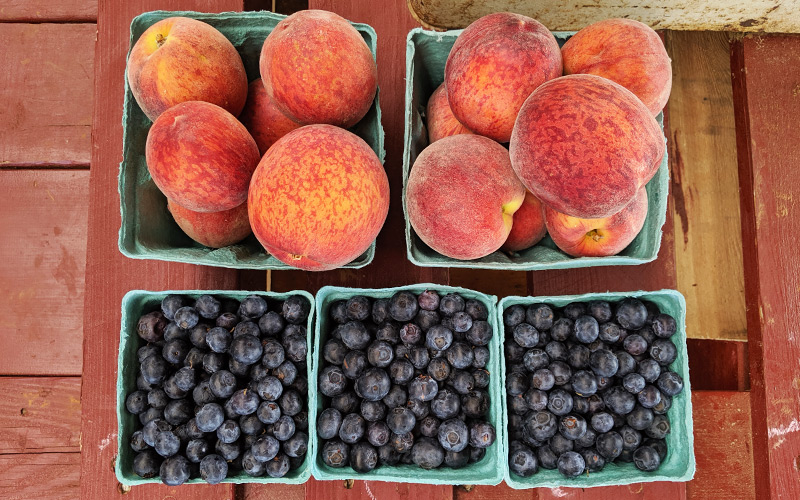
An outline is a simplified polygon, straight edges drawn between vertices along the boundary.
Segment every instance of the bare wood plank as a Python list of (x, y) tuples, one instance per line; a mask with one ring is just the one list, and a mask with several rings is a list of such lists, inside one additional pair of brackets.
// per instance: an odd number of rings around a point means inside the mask
[(0, 498), (7, 500), (42, 500), (79, 498), (80, 492), (79, 482), (80, 474), (80, 453), (38, 453), (34, 454), (20, 454), (0, 455), (0, 468), (3, 472), (0, 476)]
[(426, 500), (452, 500), (453, 488), (449, 486), (413, 484), (356, 480), (350, 488), (345, 488), (345, 481), (317, 481), (312, 478), (306, 485), (306, 499), (311, 500), (323, 499), (328, 500), (416, 500), (424, 498)]
[(796, 418), (800, 410), (800, 342), (795, 319), (800, 313), (800, 262), (797, 258), (795, 235), (800, 231), (800, 212), (795, 200), (800, 200), (800, 149), (800, 85), (800, 37), (776, 36), (745, 37), (733, 44), (732, 63), (740, 173), (743, 251), (751, 383), (751, 401), (754, 459), (759, 469), (755, 479), (757, 498), (794, 498), (800, 496), (800, 486), (797, 481), (797, 458), (800, 454), (800, 421)]
[(89, 0), (5, 0), (0, 8), (0, 21), (29, 22), (65, 21), (74, 22), (94, 22), (97, 17), (97, 2)]
[(90, 156), (93, 82), (93, 65), (96, 24), (34, 24), (0, 23), (0, 34), (4, 47), (0, 54), (0, 67), (8, 69), (0, 73), (0, 166), (89, 165)]
[(25, 453), (30, 454), (56, 452), (80, 452), (80, 422), (81, 406), (80, 399), (81, 381), (79, 377), (52, 378), (38, 377), (0, 377), (0, 386), (0, 427), (3, 431), (0, 435), (0, 455), (4, 454)]
[(746, 340), (747, 334), (744, 300), (744, 289), (736, 142), (730, 70), (730, 51), (727, 33), (701, 32), (696, 33), (671, 31), (666, 33), (666, 46), (673, 63), (673, 85), (669, 102), (671, 191), (674, 202), (676, 272), (678, 288), (687, 299), (687, 336), (691, 338), (709, 338), (731, 340)]
[[(135, 15), (150, 10), (191, 10), (212, 12), (242, 10), (242, 0), (213, 1), (209, 0), (188, 0), (120, 2), (105, 0), (98, 5), (98, 24), (100, 28), (95, 55), (95, 94), (99, 97), (94, 108), (92, 162), (89, 193), (90, 202), (87, 259), (90, 264), (86, 276), (84, 358), (92, 361), (85, 364), (83, 374), (82, 413), (81, 499), (105, 500), (119, 496), (118, 483), (111, 468), (116, 451), (115, 374), (121, 298), (129, 289), (229, 289), (238, 287), (238, 273), (234, 270), (151, 261), (130, 260), (123, 257), (117, 249), (117, 233), (120, 223), (117, 181), (118, 166), (122, 156), (122, 133), (121, 124), (125, 60), (129, 39), (129, 24)], [(130, 499), (162, 498), (169, 495), (192, 499), (232, 498), (234, 491), (231, 485), (206, 486), (202, 485), (177, 489), (159, 485), (132, 487), (125, 497)]]
[(659, 29), (710, 31), (757, 31), (795, 33), (800, 32), (800, 20), (795, 14), (800, 7), (796, 1), (760, 0), (741, 2), (718, 0), (699, 2), (688, 0), (599, 0), (589, 3), (579, 0), (562, 1), (556, 0), (488, 0), (480, 2), (469, 0), (407, 0), (411, 12), (424, 26), (440, 29), (462, 28), (480, 17), (495, 12), (510, 11), (536, 18), (551, 30), (577, 30), (587, 25), (604, 19), (621, 17), (634, 19)]
[(748, 345), (744, 342), (701, 339), (687, 339), (687, 346), (692, 389), (712, 391), (744, 391), (749, 390), (750, 386), (748, 356), (747, 351)]
[(755, 498), (752, 434), (750, 411), (750, 396), (747, 392), (697, 391), (692, 393), (696, 461), (697, 465), (694, 479), (687, 484), (688, 498), (695, 500), (727, 500), (731, 498), (746, 500)]
[(0, 323), (7, 339), (0, 354), (0, 375), (77, 375), (81, 373), (84, 278), (86, 251), (87, 198), (89, 175), (88, 170), (1, 170), (0, 178), (5, 193), (0, 199), (0, 234), (4, 234), (4, 242), (0, 247), (0, 286), (5, 296), (5, 307)]
[(490, 294), (494, 294), (500, 298), (511, 295), (524, 296), (528, 295), (528, 272), (493, 270), (482, 270), (462, 268), (452, 268), (450, 271), (450, 284), (475, 290)]

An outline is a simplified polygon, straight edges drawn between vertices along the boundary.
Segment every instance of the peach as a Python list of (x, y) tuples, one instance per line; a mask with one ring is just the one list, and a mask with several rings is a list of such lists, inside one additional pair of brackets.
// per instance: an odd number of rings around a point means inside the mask
[(672, 79), (671, 61), (658, 34), (648, 26), (638, 21), (627, 19), (608, 19), (590, 25), (580, 30), (561, 47), (565, 74), (591, 74), (607, 78), (625, 87), (639, 97), (653, 115), (658, 115), (667, 103), (671, 89)]
[(218, 212), (197, 212), (189, 210), (168, 199), (168, 209), (179, 226), (191, 239), (205, 246), (213, 248), (220, 248), (237, 243), (247, 237), (251, 232), (246, 202), (229, 210)]
[(530, 191), (526, 191), (525, 197), (521, 206), (513, 215), (513, 221), (510, 234), (500, 249), (511, 252), (517, 252), (531, 247), (535, 245), (544, 238), (547, 232), (544, 219), (544, 209), (541, 203)]
[(549, 207), (545, 207), (545, 218), (547, 230), (556, 245), (564, 252), (574, 257), (600, 257), (618, 254), (632, 242), (641, 230), (647, 215), (648, 205), (648, 199), (646, 189), (642, 187), (628, 205), (619, 212), (608, 217), (596, 219), (585, 219), (573, 217), (557, 212)]
[(154, 182), (167, 198), (189, 210), (200, 212), (218, 212), (231, 209), (240, 205), (246, 200), (250, 179), (260, 159), (257, 145), (244, 126), (232, 115), (217, 105), (199, 101), (189, 101), (173, 106), (159, 116), (149, 130), (145, 151), (148, 169)]
[(561, 213), (581, 218), (603, 218), (620, 211), (655, 174), (665, 153), (663, 134), (655, 118), (634, 94), (611, 80), (592, 75), (569, 75), (546, 83), (533, 92), (522, 107), (510, 143), (510, 155), (513, 168), (526, 187), (546, 205)]
[(132, 93), (143, 112), (153, 121), (168, 108), (185, 101), (204, 101), (218, 105), (234, 115), (238, 115), (244, 106), (247, 94), (247, 78), (242, 60), (232, 43), (218, 30), (206, 23), (185, 17), (171, 17), (158, 22), (146, 30), (132, 48), (127, 64), (127, 78)]
[(442, 83), (433, 93), (429, 99), (427, 105), (426, 113), (427, 117), (427, 127), (430, 144), (444, 137), (461, 134), (471, 134), (472, 132), (459, 122), (453, 114), (448, 101), (446, 87)]
[(369, 48), (357, 30), (345, 19), (333, 13), (320, 10), (304, 10), (291, 15), (278, 23), (265, 40), (260, 57), (260, 72), (266, 90), (283, 113), (301, 124), (325, 123), (350, 128), (363, 118), (370, 108), (377, 90), (377, 66)]
[(541, 84), (562, 75), (561, 54), (556, 39), (540, 22), (528, 17), (507, 12), (487, 15), (470, 24), (458, 37), (447, 59), (445, 70), (445, 82), (452, 111), (458, 120), (474, 133), (489, 137), (499, 142), (508, 142), (518, 113), (525, 99)]
[(302, 125), (292, 120), (277, 108), (273, 100), (269, 97), (260, 77), (249, 84), (247, 100), (239, 118), (255, 140), (261, 155), (265, 153), (274, 142), (291, 131)]
[(254, 234), (268, 252), (286, 264), (305, 270), (331, 270), (347, 264), (366, 251), (377, 236), (388, 214), (389, 202), (389, 185), (387, 176), (378, 157), (362, 139), (348, 131), (329, 125), (310, 125), (294, 130), (277, 141), (262, 158), (252, 178), (248, 199), (251, 224)]
[(407, 183), (405, 202), (410, 223), (419, 237), (434, 250), (448, 257), (461, 260), (477, 259), (498, 250), (508, 237), (512, 226), (512, 216), (520, 207), (525, 196), (525, 188), (513, 173), (507, 150), (495, 141), (479, 135), (456, 135), (441, 139), (424, 149), (413, 164)]

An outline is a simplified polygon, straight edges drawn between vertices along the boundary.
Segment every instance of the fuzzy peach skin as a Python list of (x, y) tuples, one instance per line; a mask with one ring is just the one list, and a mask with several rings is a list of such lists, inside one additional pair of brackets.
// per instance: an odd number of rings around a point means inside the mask
[(251, 176), (260, 159), (257, 145), (244, 126), (233, 115), (216, 105), (199, 101), (190, 101), (176, 105), (160, 115), (149, 130), (146, 145), (146, 162), (152, 179), (167, 198), (189, 210), (200, 212), (218, 212), (231, 209), (240, 205), (246, 200)]
[(522, 204), (518, 210), (514, 213), (512, 227), (509, 235), (501, 249), (505, 251), (516, 252), (529, 248), (535, 245), (544, 238), (547, 232), (544, 219), (544, 208), (540, 201), (529, 191), (526, 191), (525, 197)]
[(510, 143), (510, 155), (513, 168), (526, 187), (546, 205), (561, 213), (581, 218), (603, 218), (620, 211), (655, 174), (665, 152), (663, 134), (655, 118), (635, 95), (623, 87), (607, 79), (592, 75), (570, 75), (548, 82), (537, 89), (526, 101), (519, 114)]
[(326, 123), (350, 128), (363, 118), (370, 108), (377, 90), (377, 66), (370, 50), (358, 31), (345, 19), (333, 13), (320, 10), (304, 10), (291, 15), (278, 23), (265, 40), (260, 57), (260, 73), (266, 89), (280, 110), (295, 121), (304, 124)]
[(512, 217), (519, 208), (525, 196), (525, 188), (513, 173), (506, 148), (491, 139), (476, 135), (456, 135), (441, 139), (423, 150), (414, 163), (408, 179), (405, 200), (409, 221), (419, 237), (434, 250), (448, 257), (461, 260), (477, 259), (498, 250), (508, 237), (512, 226)]
[(458, 120), (474, 133), (486, 136), (503, 143), (509, 141), (517, 114), (526, 98), (541, 84), (562, 75), (561, 54), (556, 39), (541, 23), (529, 17), (505, 12), (487, 15), (470, 24), (458, 37), (447, 59), (445, 70), (445, 82), (452, 111)]
[(626, 19), (608, 19), (590, 25), (580, 30), (561, 47), (565, 74), (591, 74), (611, 79), (631, 91), (640, 98), (654, 116), (659, 114), (666, 105), (671, 91), (672, 79), (671, 61), (659, 36), (652, 28), (638, 21)]
[(143, 112), (153, 121), (168, 108), (182, 102), (191, 101), (206, 101), (217, 105), (238, 116), (244, 106), (247, 95), (247, 78), (242, 60), (235, 48), (225, 36), (207, 23), (184, 17), (171, 17), (155, 23), (143, 33), (130, 52), (127, 68), (127, 78), (132, 93)]
[(249, 84), (247, 100), (239, 118), (256, 142), (262, 156), (276, 140), (302, 125), (291, 119), (278, 109), (274, 102), (268, 95), (260, 77)]
[(444, 137), (461, 134), (469, 134), (473, 133), (457, 120), (453, 114), (448, 101), (446, 88), (443, 82), (433, 93), (428, 101), (426, 110), (427, 120), (427, 127), (430, 144)]
[(582, 219), (559, 213), (545, 206), (545, 217), (547, 230), (556, 245), (564, 252), (574, 257), (599, 257), (615, 255), (625, 249), (635, 238), (641, 230), (647, 215), (648, 205), (647, 193), (645, 188), (641, 188), (631, 202), (619, 212), (608, 217), (597, 219)]
[(213, 248), (220, 248), (240, 242), (252, 232), (250, 226), (246, 202), (232, 209), (220, 212), (195, 212), (182, 207), (168, 200), (168, 209), (179, 226), (191, 239), (205, 246)]
[(286, 264), (305, 270), (331, 270), (347, 264), (366, 251), (377, 236), (388, 214), (389, 202), (389, 183), (382, 164), (371, 148), (359, 137), (343, 129), (329, 125), (308, 125), (293, 131), (278, 140), (262, 158), (250, 184), (249, 197), (250, 221), (254, 234), (268, 252)]

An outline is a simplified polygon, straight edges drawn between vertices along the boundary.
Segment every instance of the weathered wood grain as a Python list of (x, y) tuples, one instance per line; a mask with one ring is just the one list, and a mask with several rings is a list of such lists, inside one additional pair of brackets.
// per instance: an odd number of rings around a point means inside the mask
[[(131, 19), (137, 14), (151, 10), (192, 10), (212, 12), (242, 10), (242, 1), (183, 0), (122, 2), (103, 0), (98, 4), (98, 24), (100, 28), (95, 55), (95, 95), (99, 97), (94, 108), (92, 163), (89, 193), (90, 200), (87, 260), (85, 316), (83, 389), (82, 396), (82, 476), (80, 498), (92, 500), (107, 500), (121, 495), (111, 466), (116, 452), (115, 377), (121, 298), (130, 289), (229, 289), (238, 287), (238, 273), (233, 270), (151, 261), (125, 259), (117, 250), (117, 235), (120, 222), (117, 182), (118, 166), (122, 156), (122, 127), (123, 79)], [(164, 498), (170, 495), (193, 499), (231, 499), (234, 493), (232, 485), (196, 486), (177, 489), (159, 485), (136, 486), (124, 495), (126, 499)], [(111, 446), (103, 446), (110, 439)]]
[(593, 2), (548, 0), (487, 0), (479, 2), (471, 0), (408, 0), (409, 10), (424, 26), (441, 29), (462, 28), (481, 16), (495, 12), (510, 11), (536, 18), (551, 30), (577, 30), (591, 23), (610, 18), (624, 17), (638, 20), (655, 28), (664, 29), (701, 31), (759, 31), (795, 33), (800, 32), (800, 19), (795, 15), (798, 8), (798, 1), (758, 0), (739, 2), (724, 0), (715, 0), (700, 2), (689, 0), (598, 0)]
[(453, 500), (538, 500), (538, 489), (524, 490), (516, 490), (511, 488), (504, 481), (498, 485), (494, 486), (476, 486), (464, 488), (465, 487), (454, 487), (453, 492)]
[(538, 489), (538, 500), (553, 500), (557, 499), (574, 500), (642, 500), (657, 499), (686, 500), (685, 483), (659, 482), (653, 483), (638, 483), (622, 486), (601, 487), (584, 489), (570, 488)]
[(512, 295), (525, 296), (529, 294), (528, 281), (528, 272), (493, 270), (482, 270), (462, 268), (452, 268), (449, 270), (450, 276), (450, 284), (454, 286), (458, 286), (467, 288), (498, 296), (498, 299), (503, 297)]
[(666, 46), (672, 60), (673, 84), (668, 106), (670, 118), (670, 151), (671, 189), (675, 226), (675, 245), (677, 288), (687, 299), (687, 336), (691, 338), (710, 338), (732, 340), (746, 340), (747, 334), (744, 301), (744, 287), (735, 128), (731, 84), (729, 39), (726, 33), (669, 31), (666, 35)]
[[(755, 498), (751, 418), (750, 417), (750, 395), (744, 392), (710, 391), (697, 391), (692, 394), (696, 461), (697, 465), (694, 479), (687, 484), (687, 497), (693, 500), (747, 500)], [(762, 466), (758, 466), (759, 474)]]
[(358, 480), (354, 481), (351, 488), (345, 488), (345, 481), (317, 481), (313, 479), (306, 484), (306, 500), (316, 500), (320, 499), (331, 500), (415, 500), (421, 499), (430, 500), (451, 500), (453, 496), (453, 488), (449, 486), (444, 486), (368, 481)]
[(0, 21), (27, 22), (67, 21), (72, 22), (94, 22), (97, 17), (97, 2), (89, 0), (4, 0), (0, 10)]
[(3, 472), (0, 476), (0, 498), (7, 500), (34, 500), (75, 499), (80, 497), (80, 488), (79, 484), (81, 455), (77, 453), (48, 453), (0, 455), (0, 468)]
[(800, 451), (800, 335), (796, 318), (800, 315), (800, 261), (797, 257), (796, 235), (800, 230), (800, 209), (796, 203), (800, 198), (800, 117), (800, 37), (775, 35), (747, 37), (734, 43), (731, 62), (733, 76), (741, 198), (743, 253), (751, 383), (751, 401), (754, 459), (759, 468), (755, 478), (757, 498), (762, 499), (797, 498), (800, 494), (798, 482), (798, 458)]
[(81, 404), (80, 400), (81, 382), (79, 377), (52, 378), (48, 377), (0, 377), (0, 428), (0, 455), (19, 453), (33, 454), (55, 452), (79, 452)]
[(236, 487), (236, 493), (235, 498), (238, 500), (304, 500), (306, 497), (306, 484), (297, 485), (279, 484), (272, 484), (268, 485), (260, 484), (244, 484)]
[(77, 375), (81, 373), (83, 321), (84, 279), (86, 248), (87, 201), (89, 174), (88, 170), (0, 170), (0, 183), (3, 187), (3, 194), (0, 198), (0, 232), (3, 236), (3, 243), (0, 247), (0, 287), (4, 295), (4, 307), (0, 322), (4, 335), (3, 348), (0, 352), (0, 375)]
[(0, 165), (44, 166), (48, 165), (85, 166), (89, 165), (90, 155), (93, 84), (93, 64), (96, 29), (96, 24), (46, 24), (0, 23), (0, 38), (3, 42), (3, 48), (0, 52), (0, 67), (5, 68), (0, 74)]

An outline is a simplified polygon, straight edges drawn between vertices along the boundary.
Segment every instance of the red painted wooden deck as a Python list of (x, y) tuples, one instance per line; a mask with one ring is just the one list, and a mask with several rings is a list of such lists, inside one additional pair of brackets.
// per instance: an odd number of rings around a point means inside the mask
[[(0, 283), (5, 305), (0, 314), (3, 337), (0, 362), (0, 499), (73, 499), (154, 498), (279, 500), (427, 498), (431, 500), (548, 499), (800, 499), (800, 265), (795, 244), (800, 224), (800, 37), (787, 35), (730, 36), (723, 33), (663, 33), (675, 74), (673, 93), (667, 111), (672, 177), (670, 206), (659, 260), (636, 268), (609, 268), (521, 273), (418, 268), (406, 261), (400, 197), (405, 51), (405, 34), (416, 25), (402, 1), (310, 0), (310, 7), (332, 10), (354, 21), (369, 23), (378, 32), (378, 63), (387, 154), (386, 167), (393, 191), (392, 210), (379, 239), (375, 263), (362, 270), (320, 273), (286, 272), (248, 272), (126, 259), (116, 250), (119, 221), (117, 174), (121, 155), (123, 78), (130, 20), (138, 13), (155, 9), (214, 11), (273, 8), (285, 13), (302, 2), (222, 0), (10, 0), (0, 5), (0, 187)], [(119, 487), (112, 470), (116, 450), (115, 387), (120, 298), (133, 288), (304, 289), (314, 292), (323, 284), (385, 286), (426, 281), (462, 285), (499, 295), (580, 293), (592, 291), (678, 288), (690, 303), (690, 358), (695, 425), (696, 477), (686, 484), (658, 483), (611, 488), (514, 491), (505, 486), (464, 488), (355, 481), (350, 490), (341, 482), (310, 482), (300, 486)]]

